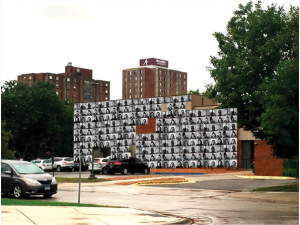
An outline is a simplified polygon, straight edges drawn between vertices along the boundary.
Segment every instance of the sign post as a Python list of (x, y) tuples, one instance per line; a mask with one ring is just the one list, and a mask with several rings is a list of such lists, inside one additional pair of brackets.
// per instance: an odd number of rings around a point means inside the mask
[(80, 159), (79, 164), (79, 184), (78, 199), (78, 203), (80, 206), (80, 199), (81, 185), (81, 161), (82, 163), (81, 157), (81, 153), (79, 153), (79, 161)]

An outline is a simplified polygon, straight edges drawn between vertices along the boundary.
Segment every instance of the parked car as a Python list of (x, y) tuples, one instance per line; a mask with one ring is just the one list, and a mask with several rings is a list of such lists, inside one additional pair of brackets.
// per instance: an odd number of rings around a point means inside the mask
[(119, 160), (121, 161), (116, 160), (112, 160), (110, 159), (107, 163), (106, 161), (106, 165), (103, 169), (103, 174), (107, 174), (108, 173), (114, 175), (112, 174), (119, 173), (123, 173), (121, 174), (126, 175), (129, 173), (133, 174), (136, 173), (142, 173), (147, 174), (150, 172), (150, 168), (139, 159), (132, 157), (128, 159)]
[(35, 164), (40, 168), (45, 171), (47, 170), (51, 170), (53, 169), (52, 166), (52, 161), (49, 159), (39, 159), (35, 160), (30, 161)]
[[(74, 166), (72, 171), (79, 171), (80, 162), (78, 161), (75, 162), (74, 160)], [(81, 170), (84, 171), (88, 170), (88, 168), (89, 164), (84, 162), (83, 162), (81, 166)]]
[(53, 169), (58, 171), (59, 172), (63, 171), (64, 170), (68, 171), (72, 171), (74, 167), (74, 163), (73, 158), (69, 157), (54, 157)]
[(108, 162), (108, 160), (112, 157), (108, 157), (104, 158), (94, 158), (93, 165), (93, 169), (92, 167), (92, 163), (90, 163), (88, 169), (92, 175), (92, 168), (94, 173), (99, 173), (99, 175), (102, 171), (103, 172), (102, 168), (106, 166), (106, 162)]
[(25, 161), (9, 160), (1, 160), (1, 193), (7, 194), (11, 194), (16, 198), (20, 198), (24, 196), (35, 195), (42, 195), (45, 197), (51, 197), (52, 195), (57, 193), (57, 182), (53, 176), (45, 172), (33, 163)]

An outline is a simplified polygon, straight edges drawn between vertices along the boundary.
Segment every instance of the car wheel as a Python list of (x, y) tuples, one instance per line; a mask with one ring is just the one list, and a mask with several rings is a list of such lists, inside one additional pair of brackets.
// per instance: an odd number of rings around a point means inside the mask
[(127, 175), (128, 173), (128, 169), (127, 168), (123, 168), (122, 173), (123, 175)]
[(107, 169), (104, 167), (102, 170), (102, 174), (107, 175), (108, 173)]
[(46, 198), (48, 198), (52, 197), (52, 194), (44, 194), (43, 196)]
[(60, 172), (61, 172), (61, 167), (59, 166), (57, 166), (57, 171)]
[(23, 196), (23, 192), (22, 187), (18, 184), (14, 186), (13, 190), (13, 194), (14, 198), (17, 198), (18, 199), (22, 197)]
[(147, 168), (144, 169), (144, 174), (148, 174), (149, 173), (149, 169)]

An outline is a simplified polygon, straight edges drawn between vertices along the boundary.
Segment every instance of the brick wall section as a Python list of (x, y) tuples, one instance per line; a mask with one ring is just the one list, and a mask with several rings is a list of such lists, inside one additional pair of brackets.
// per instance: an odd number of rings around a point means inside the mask
[(254, 152), (255, 168), (255, 175), (266, 176), (282, 176), (283, 174), (283, 159), (275, 158), (272, 156), (271, 147), (270, 145), (267, 145), (267, 142), (262, 140), (255, 140), (255, 145), (254, 149), (255, 153)]
[(136, 134), (143, 134), (156, 133), (156, 118), (148, 118), (148, 124), (146, 125), (137, 125), (136, 128)]

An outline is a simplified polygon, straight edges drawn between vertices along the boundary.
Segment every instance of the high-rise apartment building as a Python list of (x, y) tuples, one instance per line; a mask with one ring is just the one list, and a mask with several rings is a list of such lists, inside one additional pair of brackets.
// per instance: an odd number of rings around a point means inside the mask
[(54, 89), (60, 99), (70, 99), (77, 103), (102, 101), (110, 100), (110, 82), (101, 80), (94, 80), (92, 77), (93, 70), (77, 67), (73, 67), (70, 61), (65, 68), (65, 72), (56, 74), (52, 73), (37, 73), (23, 74), (18, 76), (18, 82), (24, 82), (29, 85), (31, 85), (38, 80), (46, 82), (48, 81), (56, 85)]
[(146, 59), (140, 59), (140, 66), (135, 68), (126, 69), (122, 71), (122, 78), (123, 82), (122, 93), (122, 99), (141, 98), (158, 97), (162, 96), (179, 95), (184, 92), (187, 92), (187, 72), (182, 72), (177, 70), (169, 69), (168, 66), (168, 61), (154, 58), (150, 58)]

